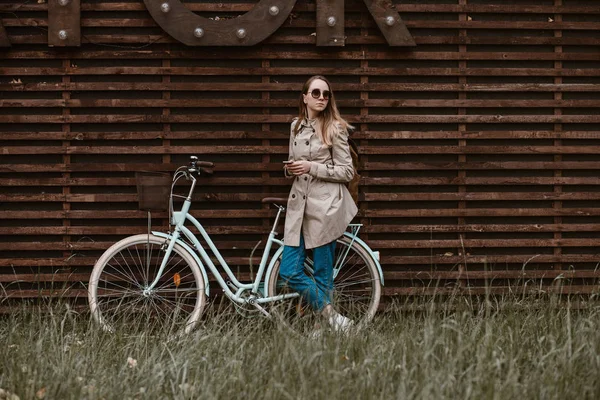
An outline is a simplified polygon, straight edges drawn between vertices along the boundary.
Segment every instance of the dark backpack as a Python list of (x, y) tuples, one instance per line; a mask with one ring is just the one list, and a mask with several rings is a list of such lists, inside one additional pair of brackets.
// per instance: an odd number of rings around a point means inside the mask
[[(358, 204), (359, 186), (360, 176), (358, 172), (359, 162), (358, 145), (350, 138), (348, 138), (348, 142), (354, 171), (354, 175), (351, 181), (347, 182), (346, 185), (351, 196), (355, 203)], [(331, 147), (329, 148), (331, 156), (333, 163), (333, 150)]]

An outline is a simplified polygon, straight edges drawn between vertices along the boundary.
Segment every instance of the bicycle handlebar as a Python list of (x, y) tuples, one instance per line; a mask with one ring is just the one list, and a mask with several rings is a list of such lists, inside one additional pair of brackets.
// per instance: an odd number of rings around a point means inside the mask
[(213, 174), (214, 163), (207, 161), (198, 161), (198, 157), (194, 156), (190, 156), (190, 165), (188, 168), (188, 172), (194, 173), (195, 172), (201, 175), (205, 175), (209, 176)]
[(201, 167), (207, 168), (211, 168), (214, 167), (214, 163), (213, 162), (203, 161), (197, 161), (196, 166)]

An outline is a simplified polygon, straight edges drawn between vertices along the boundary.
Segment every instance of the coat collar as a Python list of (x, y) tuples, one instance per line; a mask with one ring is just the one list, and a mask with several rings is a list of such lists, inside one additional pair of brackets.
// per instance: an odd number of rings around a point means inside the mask
[(307, 119), (303, 119), (301, 122), (299, 133), (300, 132), (307, 128), (309, 132), (309, 138), (310, 138), (315, 134), (318, 127), (317, 120), (318, 119), (313, 119), (311, 120)]
[(303, 119), (301, 122), (301, 127), (308, 127), (315, 128), (317, 124), (317, 119)]

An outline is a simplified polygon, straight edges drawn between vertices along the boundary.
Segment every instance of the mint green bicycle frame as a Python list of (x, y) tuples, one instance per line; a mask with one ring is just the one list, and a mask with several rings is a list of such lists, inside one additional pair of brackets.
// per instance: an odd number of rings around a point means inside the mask
[[(153, 231), (154, 235), (163, 238), (169, 242), (165, 255), (155, 279), (144, 291), (145, 294), (151, 292), (158, 282), (165, 268), (169, 257), (176, 243), (185, 248), (196, 260), (206, 283), (205, 294), (209, 295), (208, 278), (204, 265), (208, 266), (226, 295), (232, 300), (241, 304), (252, 304), (265, 314), (269, 314), (259, 305), (262, 304), (298, 297), (299, 293), (291, 293), (268, 297), (260, 294), (262, 278), (266, 268), (265, 283), (262, 289), (266, 291), (266, 284), (275, 264), (283, 250), (284, 243), (275, 237), (277, 234), (276, 229), (284, 207), (278, 206), (278, 211), (266, 244), (255, 279), (252, 283), (240, 283), (203, 227), (198, 220), (188, 213), (192, 202), (191, 198), (196, 184), (196, 178), (190, 175), (192, 183), (189, 193), (184, 202), (181, 211), (172, 213), (171, 223), (175, 226), (173, 233), (169, 234)], [(356, 236), (362, 224), (351, 224), (352, 233), (346, 231), (344, 235), (357, 242), (368, 251), (378, 267), (379, 277), (383, 285), (383, 275), (379, 260), (378, 252), (374, 252), (361, 240)], [(185, 221), (190, 221), (198, 230), (223, 269), (230, 281), (226, 282), (204, 248), (192, 231), (185, 226)], [(194, 252), (187, 243), (180, 239), (182, 233), (193, 245), (196, 251)], [(279, 246), (267, 266), (273, 244)], [(352, 242), (338, 264), (342, 264), (352, 244)], [(251, 296), (242, 298), (242, 293), (250, 290)], [(340, 268), (337, 264), (334, 268), (334, 278)], [(235, 292), (231, 291), (230, 286), (235, 287)], [(196, 253), (200, 254), (200, 259)]]

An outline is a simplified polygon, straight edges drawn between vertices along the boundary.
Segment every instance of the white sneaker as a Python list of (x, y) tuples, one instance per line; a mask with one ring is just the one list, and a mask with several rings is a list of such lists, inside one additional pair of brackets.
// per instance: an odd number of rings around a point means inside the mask
[(323, 330), (320, 323), (316, 323), (313, 328), (313, 329), (308, 335), (309, 338), (315, 340), (321, 338), (323, 335)]
[(354, 321), (334, 311), (328, 318), (328, 322), (329, 324), (335, 332), (347, 333), (351, 330), (354, 325)]
[(323, 332), (322, 329), (318, 328), (320, 329), (316, 329), (309, 333), (308, 337), (313, 340), (317, 340), (319, 339), (323, 336)]

